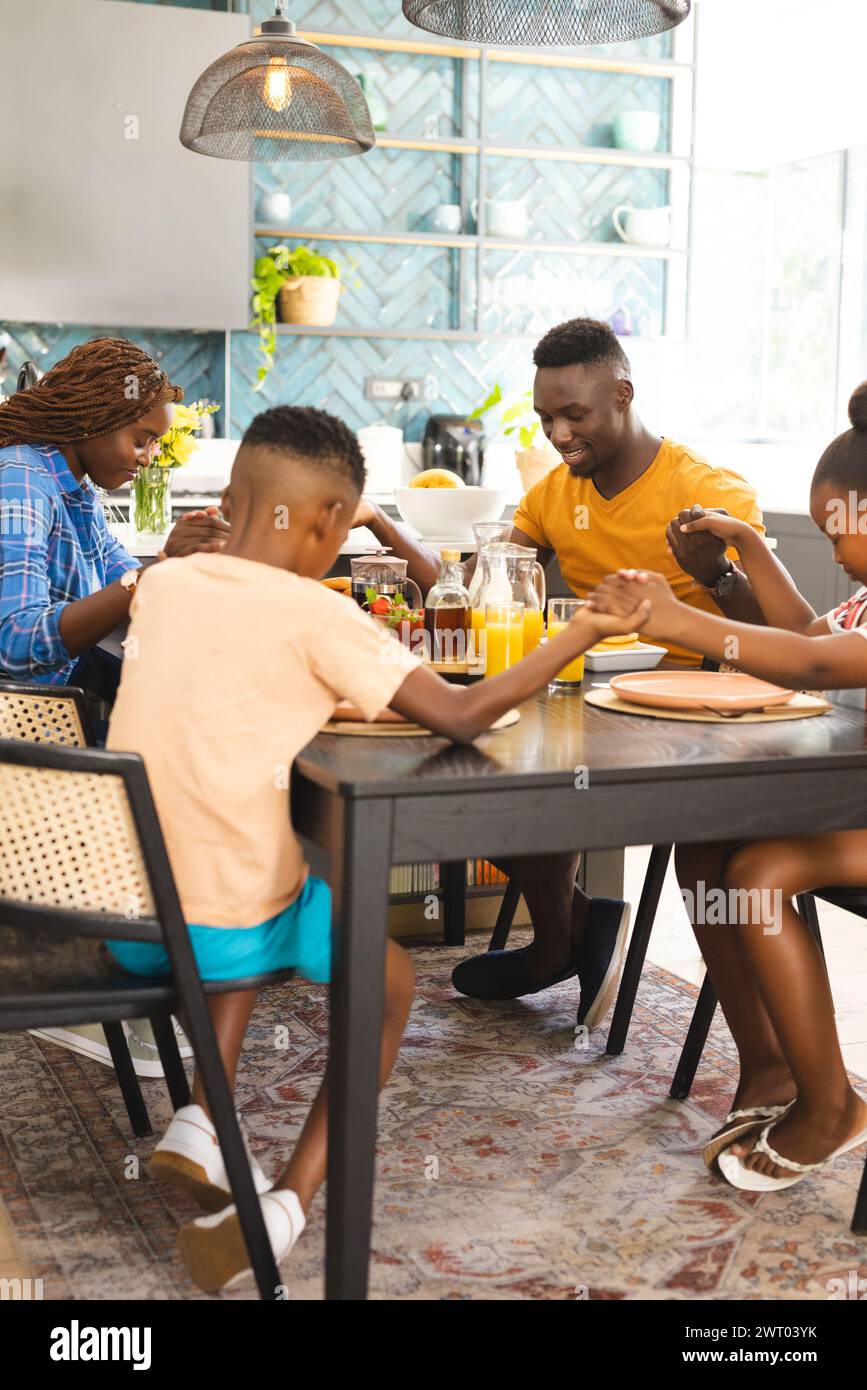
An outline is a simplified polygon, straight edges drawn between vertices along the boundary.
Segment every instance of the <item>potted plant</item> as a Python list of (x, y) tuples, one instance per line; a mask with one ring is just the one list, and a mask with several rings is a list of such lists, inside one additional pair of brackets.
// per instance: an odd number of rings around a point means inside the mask
[(276, 328), (278, 302), (281, 322), (326, 327), (335, 321), (341, 290), (341, 269), (336, 261), (302, 245), (292, 249), (282, 244), (272, 247), (256, 260), (251, 284), (254, 292), (252, 298), (253, 324), (258, 330), (263, 362), (259, 369), (255, 389), (260, 389), (273, 364), (276, 347)]
[[(557, 464), (558, 457), (545, 440), (541, 430), (541, 423), (533, 408), (533, 390), (528, 390), (507, 403), (501, 415), (499, 431), (506, 437), (517, 434), (519, 447), (516, 451), (516, 462), (521, 478), (523, 489), (527, 491)], [(487, 399), (471, 414), (470, 419), (478, 419), (503, 404), (505, 399), (500, 385), (496, 384)]]
[(171, 527), (171, 479), (173, 470), (188, 462), (196, 446), (196, 436), (202, 428), (205, 417), (218, 409), (217, 405), (199, 401), (190, 405), (174, 404), (172, 426), (158, 441), (156, 452), (150, 464), (139, 469), (132, 482), (132, 522), (137, 535), (156, 535), (165, 533)]

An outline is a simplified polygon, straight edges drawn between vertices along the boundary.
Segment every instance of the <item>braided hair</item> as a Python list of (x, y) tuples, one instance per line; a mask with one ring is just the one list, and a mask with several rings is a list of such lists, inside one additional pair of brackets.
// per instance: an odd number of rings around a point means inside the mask
[(139, 420), (158, 404), (183, 400), (183, 393), (145, 352), (127, 339), (103, 337), (77, 346), (30, 389), (18, 392), (0, 406), (0, 447), (10, 444), (72, 443), (109, 434)]

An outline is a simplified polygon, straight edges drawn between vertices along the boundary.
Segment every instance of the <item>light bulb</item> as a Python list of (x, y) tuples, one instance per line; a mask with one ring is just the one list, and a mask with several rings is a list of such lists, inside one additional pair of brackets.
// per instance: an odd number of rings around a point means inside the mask
[(269, 61), (263, 89), (263, 100), (271, 109), (277, 112), (282, 112), (288, 107), (292, 99), (292, 89), (287, 61), (282, 57), (271, 57)]

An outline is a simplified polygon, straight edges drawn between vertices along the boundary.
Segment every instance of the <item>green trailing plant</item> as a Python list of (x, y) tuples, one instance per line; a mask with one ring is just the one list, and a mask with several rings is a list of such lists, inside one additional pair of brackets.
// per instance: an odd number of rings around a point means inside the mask
[(258, 370), (255, 389), (260, 390), (273, 365), (277, 342), (277, 302), (280, 290), (286, 281), (303, 276), (313, 276), (341, 279), (341, 266), (333, 259), (322, 255), (303, 245), (291, 249), (284, 244), (274, 246), (256, 259), (251, 283), (253, 291), (252, 302), (253, 319), (252, 326), (257, 329), (263, 361)]
[(521, 449), (528, 450), (536, 446), (541, 429), (541, 424), (533, 408), (533, 391), (528, 390), (506, 402), (500, 385), (496, 384), (487, 398), (470, 416), (471, 420), (480, 419), (505, 403), (505, 407), (500, 416), (498, 432), (508, 437), (517, 433)]

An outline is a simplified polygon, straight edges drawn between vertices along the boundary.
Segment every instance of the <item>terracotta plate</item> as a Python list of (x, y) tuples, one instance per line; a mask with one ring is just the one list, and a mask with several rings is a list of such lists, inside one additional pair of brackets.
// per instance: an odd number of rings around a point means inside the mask
[(613, 676), (610, 682), (611, 689), (628, 701), (658, 708), (754, 711), (784, 704), (790, 700), (795, 692), (740, 673), (689, 671), (682, 672), (649, 671)]

